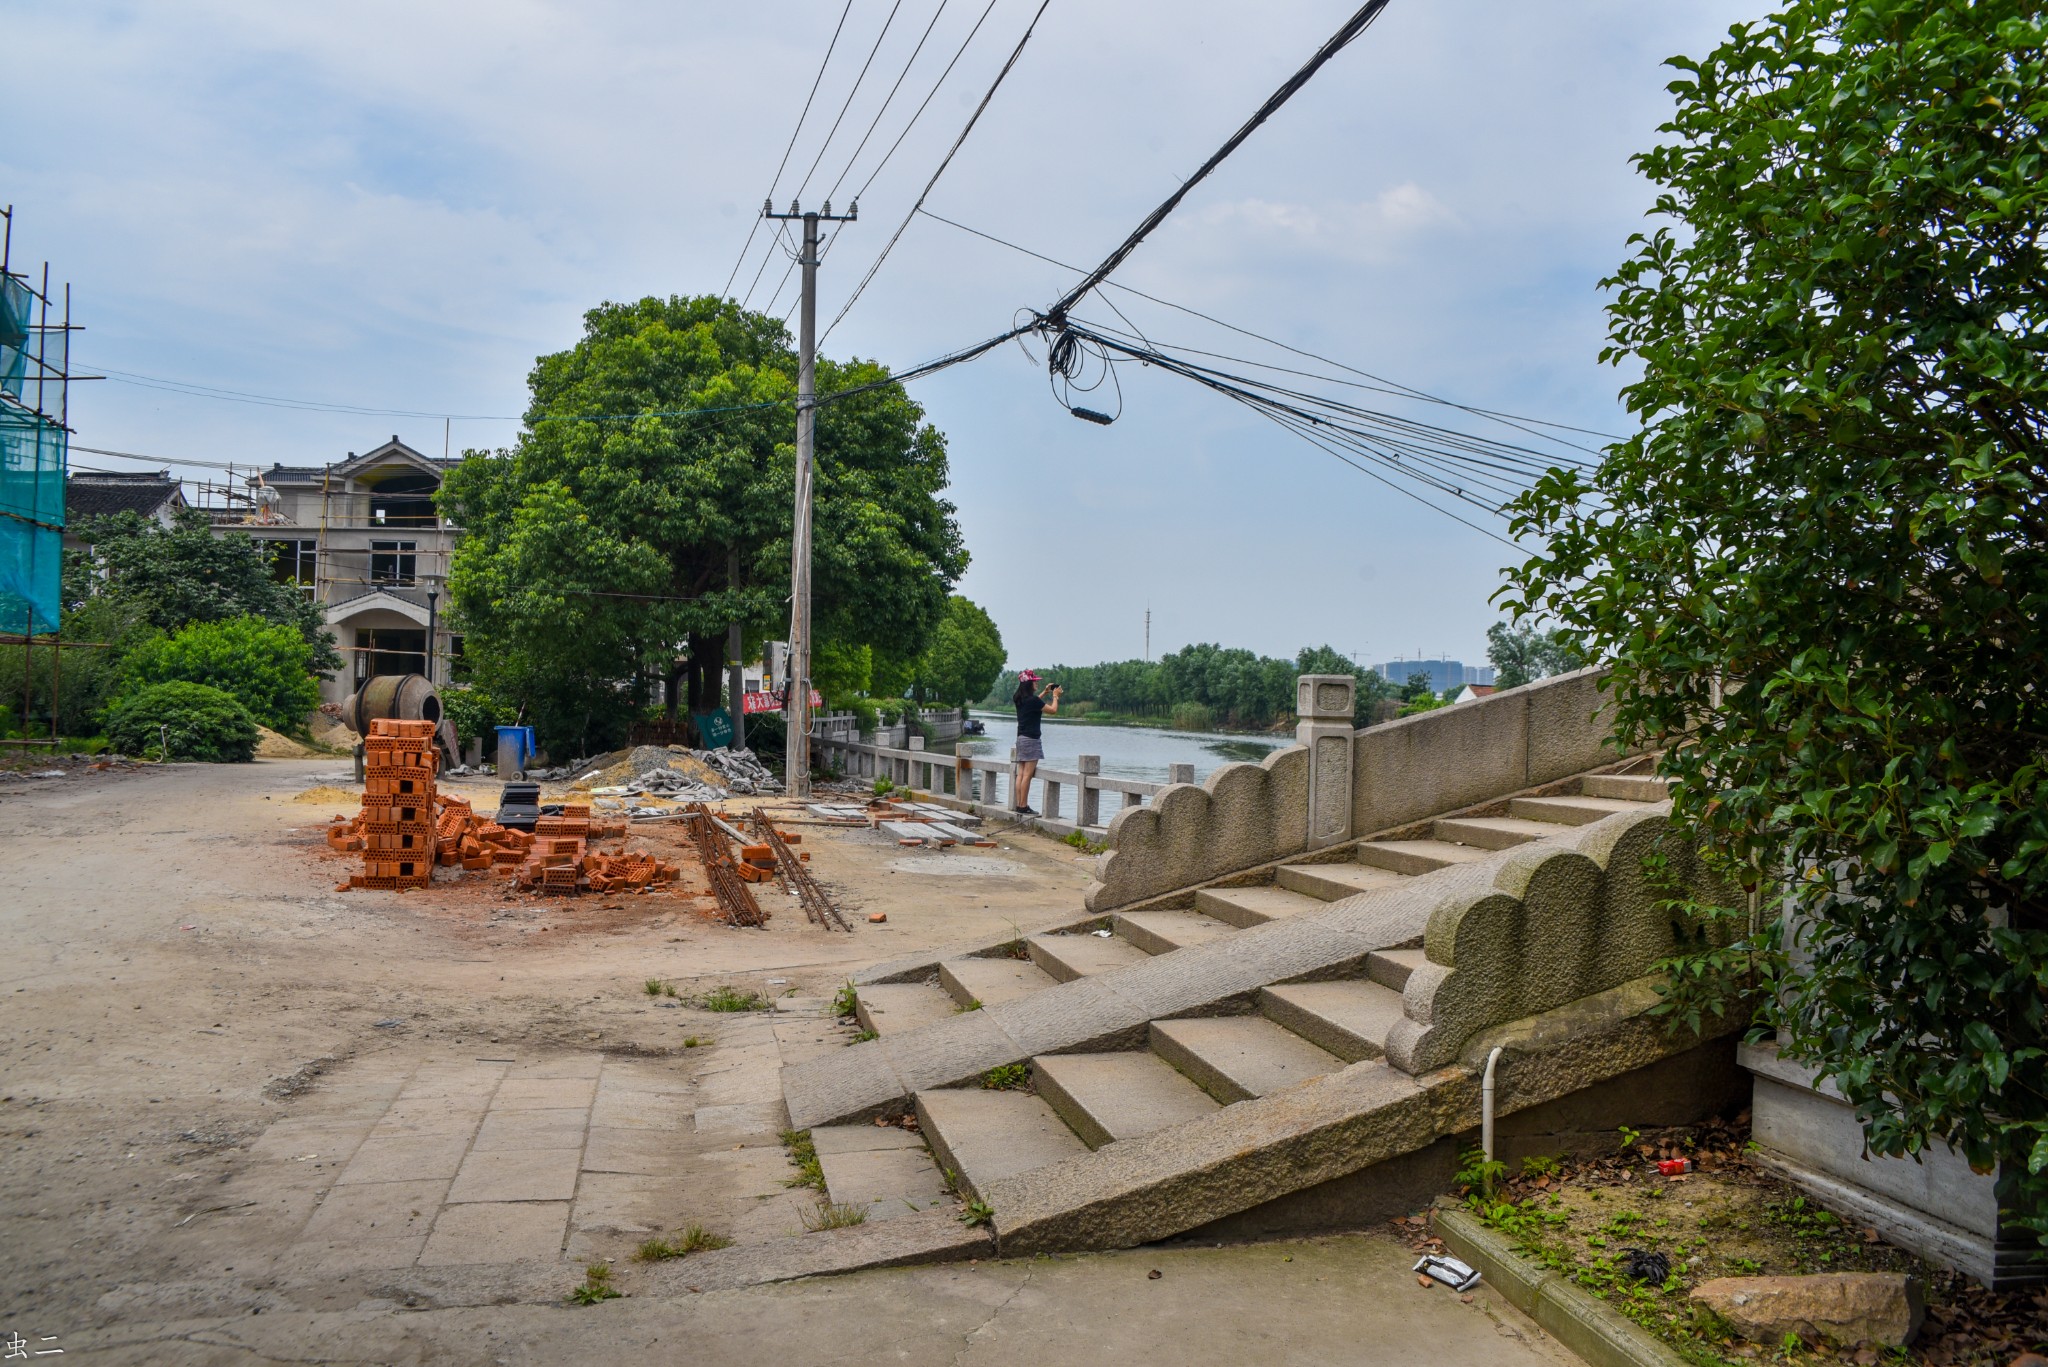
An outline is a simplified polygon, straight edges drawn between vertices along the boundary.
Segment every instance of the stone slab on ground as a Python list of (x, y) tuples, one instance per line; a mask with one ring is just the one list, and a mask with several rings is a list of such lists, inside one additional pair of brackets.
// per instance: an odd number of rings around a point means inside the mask
[(1857, 1273), (1719, 1278), (1700, 1283), (1690, 1292), (1690, 1298), (1714, 1311), (1751, 1341), (1774, 1346), (1791, 1333), (1808, 1339), (1823, 1338), (1849, 1346), (1902, 1346), (1912, 1342), (1925, 1316), (1924, 1292), (1917, 1279), (1903, 1273)]
[(950, 995), (936, 984), (877, 984), (858, 989), (857, 1014), (862, 1027), (879, 1035), (900, 1034), (919, 1026), (950, 1017), (960, 1008)]
[(977, 1002), (986, 1007), (1000, 1005), (1055, 986), (1057, 982), (1029, 959), (999, 958), (966, 958), (946, 961), (939, 966), (940, 982), (958, 1006), (965, 1007)]
[(967, 1089), (921, 1091), (916, 1098), (920, 1126), (941, 1168), (953, 1174), (962, 1188), (981, 1199), (993, 1182), (1089, 1152), (1086, 1146), (1042, 1099), (1024, 1092)]

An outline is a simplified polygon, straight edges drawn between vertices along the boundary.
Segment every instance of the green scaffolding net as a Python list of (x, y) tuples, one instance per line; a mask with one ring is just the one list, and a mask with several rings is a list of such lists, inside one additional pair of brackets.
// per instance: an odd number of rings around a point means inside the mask
[(54, 423), (0, 403), (0, 632), (53, 632), (58, 630), (66, 452), (65, 432)]
[(31, 325), (32, 295), (17, 275), (0, 276), (0, 633), (47, 633), (59, 627), (62, 535), (65, 519), (66, 434), (62, 399), (66, 331)]

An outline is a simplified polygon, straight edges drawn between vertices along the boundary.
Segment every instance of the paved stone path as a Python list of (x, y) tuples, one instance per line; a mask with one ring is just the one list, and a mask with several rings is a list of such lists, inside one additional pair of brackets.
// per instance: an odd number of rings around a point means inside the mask
[(792, 1171), (778, 1136), (787, 1123), (777, 1080), (783, 1062), (842, 1046), (821, 1001), (785, 999), (772, 1014), (729, 1016), (710, 1027), (717, 1043), (689, 1065), (576, 1052), (525, 1058), (404, 1058), (394, 1054), (355, 1062), (315, 1089), (318, 1110), (272, 1124), (249, 1153), (257, 1168), (302, 1164), (332, 1176), (285, 1251), (285, 1261), (315, 1273), (626, 1258), (642, 1239), (697, 1223), (744, 1244), (799, 1233), (817, 1194), (784, 1185)]

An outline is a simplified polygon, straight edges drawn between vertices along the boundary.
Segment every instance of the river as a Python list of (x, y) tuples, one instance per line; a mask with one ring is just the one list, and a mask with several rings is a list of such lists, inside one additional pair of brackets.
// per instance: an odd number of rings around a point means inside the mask
[[(1182, 731), (1159, 728), (1065, 722), (1049, 715), (1042, 720), (1045, 767), (1073, 772), (1078, 754), (1099, 755), (1103, 776), (1162, 783), (1168, 781), (1170, 764), (1192, 762), (1197, 783), (1226, 763), (1259, 760), (1273, 750), (1292, 743), (1292, 735), (1269, 736)], [(959, 739), (957, 753), (1006, 757), (1017, 735), (1014, 714), (977, 710), (971, 714), (985, 723), (987, 735)]]

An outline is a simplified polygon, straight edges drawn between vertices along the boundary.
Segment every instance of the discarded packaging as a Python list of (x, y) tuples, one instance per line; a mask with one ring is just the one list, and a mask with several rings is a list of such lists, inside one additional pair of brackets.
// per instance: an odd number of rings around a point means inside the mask
[(1661, 1160), (1656, 1164), (1659, 1173), (1666, 1176), (1675, 1176), (1685, 1174), (1693, 1171), (1694, 1165), (1692, 1159), (1680, 1157), (1671, 1159)]
[(1481, 1276), (1477, 1270), (1455, 1258), (1444, 1255), (1430, 1254), (1420, 1259), (1412, 1270), (1417, 1273), (1461, 1292), (1469, 1290), (1480, 1282)]

